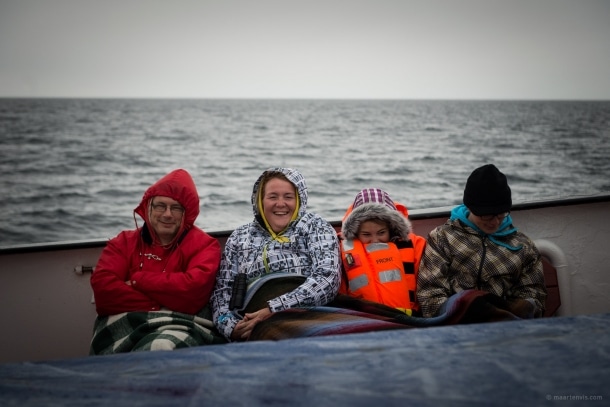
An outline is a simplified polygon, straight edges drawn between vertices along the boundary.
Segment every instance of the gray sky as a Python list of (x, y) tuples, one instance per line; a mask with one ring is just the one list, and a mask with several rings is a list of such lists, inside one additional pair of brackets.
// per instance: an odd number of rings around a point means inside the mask
[(599, 0), (187, 0), (0, 0), (0, 97), (141, 97), (214, 98), (373, 98), (406, 99), (610, 99), (610, 0)]

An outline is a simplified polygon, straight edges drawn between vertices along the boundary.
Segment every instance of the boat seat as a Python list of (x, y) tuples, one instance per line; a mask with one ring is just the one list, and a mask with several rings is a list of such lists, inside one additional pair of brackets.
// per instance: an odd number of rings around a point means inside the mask
[(557, 270), (546, 256), (542, 255), (542, 260), (545, 284), (547, 291), (547, 297), (545, 303), (545, 310), (544, 317), (550, 317), (555, 315), (561, 304), (560, 294), (557, 274)]
[(561, 249), (553, 242), (543, 239), (537, 239), (534, 242), (540, 252), (542, 261), (545, 284), (547, 290), (547, 294), (544, 317), (549, 317), (559, 315), (567, 315), (571, 312), (570, 283), (569, 274), (567, 270), (567, 260), (565, 255)]

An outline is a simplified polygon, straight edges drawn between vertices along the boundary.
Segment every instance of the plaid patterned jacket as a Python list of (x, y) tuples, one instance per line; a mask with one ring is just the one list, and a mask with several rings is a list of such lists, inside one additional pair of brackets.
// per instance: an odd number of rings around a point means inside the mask
[[(467, 289), (478, 289), (490, 292), (506, 299), (532, 299), (543, 312), (546, 296), (546, 290), (540, 254), (532, 240), (524, 234), (518, 231), (502, 237), (495, 237), (496, 241), (503, 244), (496, 244), (486, 235), (481, 234), (457, 219), (450, 220), (429, 233), (426, 247), (420, 265), (417, 284), (417, 296), (424, 317), (434, 316), (442, 305), (451, 295)], [(506, 246), (518, 247), (518, 250), (512, 250)]]

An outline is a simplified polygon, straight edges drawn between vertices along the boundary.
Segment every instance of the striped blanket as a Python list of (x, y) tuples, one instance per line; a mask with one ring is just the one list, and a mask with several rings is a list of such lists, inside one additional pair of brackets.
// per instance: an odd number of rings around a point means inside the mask
[[(291, 309), (275, 313), (257, 325), (248, 340), (272, 340), (399, 329), (405, 329), (519, 319), (524, 316), (508, 302), (492, 294), (476, 290), (466, 290), (451, 297), (442, 308), (439, 316), (428, 318), (407, 315), (393, 308), (380, 304), (339, 294), (334, 301), (324, 306)], [(199, 315), (189, 315), (171, 311), (141, 312), (130, 312), (96, 319), (90, 350), (90, 355), (98, 355), (137, 351), (167, 350), (227, 342), (214, 327), (209, 309), (205, 308)], [(238, 313), (252, 312), (264, 307), (267, 300), (293, 289), (302, 283), (304, 277), (292, 275), (283, 276), (274, 274), (258, 280), (249, 286), (245, 305)]]
[(131, 312), (97, 318), (94, 327), (94, 332), (90, 347), (90, 355), (99, 355), (139, 351), (167, 350), (211, 344), (226, 343), (225, 339), (217, 332), (211, 320), (210, 313), (206, 306), (198, 315), (191, 315), (165, 310), (150, 312)]

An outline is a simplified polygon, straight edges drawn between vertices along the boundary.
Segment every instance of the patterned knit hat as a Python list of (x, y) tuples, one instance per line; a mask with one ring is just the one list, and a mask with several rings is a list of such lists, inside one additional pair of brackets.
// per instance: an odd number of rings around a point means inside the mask
[(345, 239), (352, 240), (357, 238), (360, 225), (364, 222), (375, 219), (386, 223), (390, 230), (390, 236), (392, 240), (397, 239), (409, 241), (409, 235), (412, 231), (412, 227), (408, 217), (406, 207), (403, 205), (396, 206), (388, 193), (380, 189), (371, 188), (361, 190), (356, 196), (351, 208), (349, 208), (342, 222), (342, 234)]
[(364, 204), (369, 203), (376, 203), (384, 205), (389, 208), (393, 210), (397, 210), (396, 206), (388, 193), (380, 189), (374, 188), (368, 188), (360, 191), (356, 196), (353, 204), (352, 209), (354, 209)]

